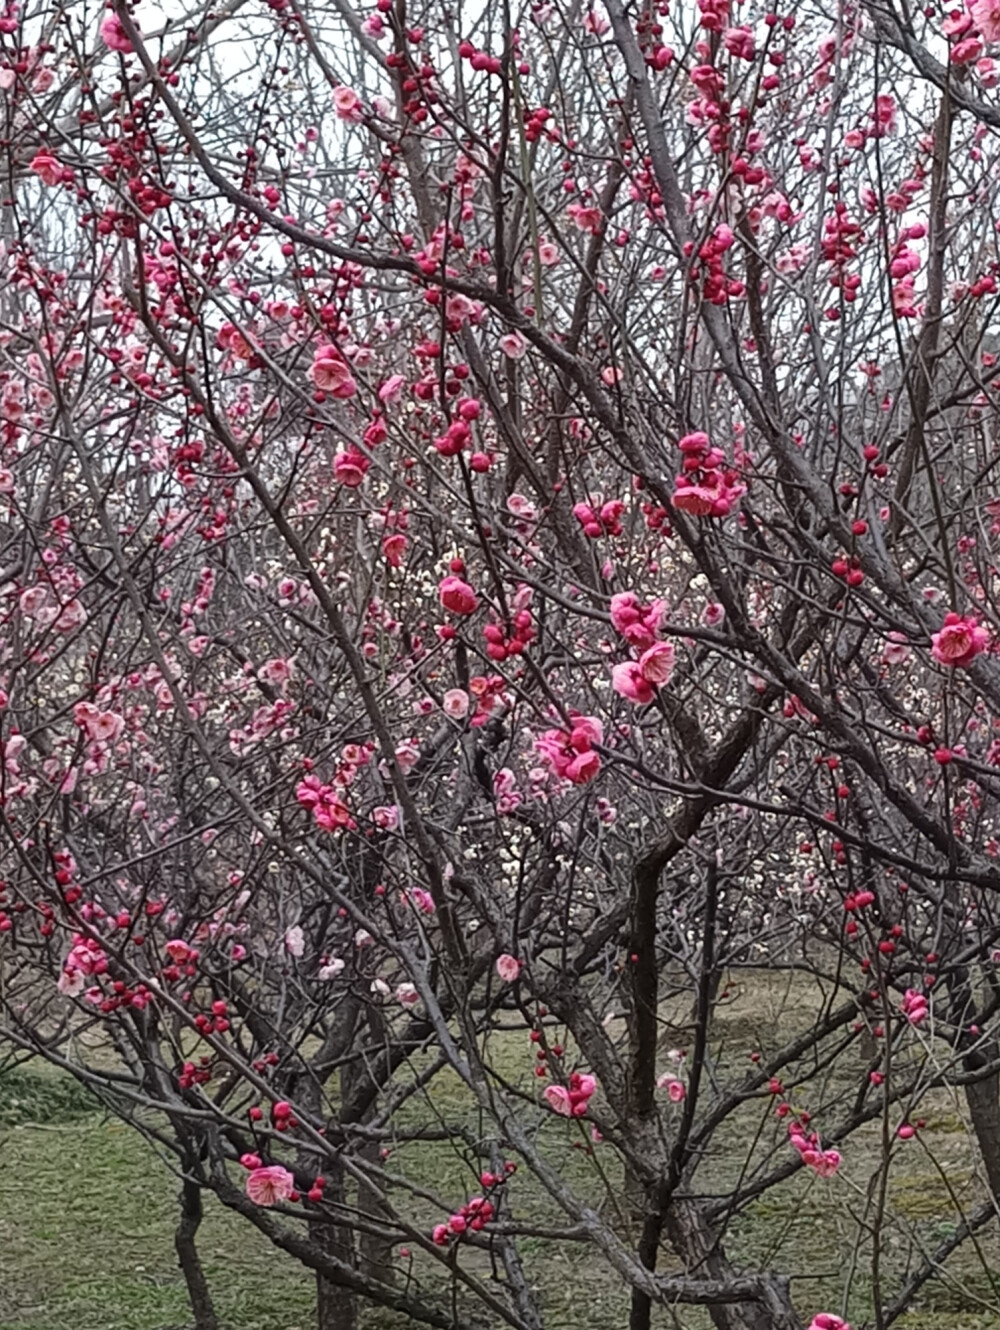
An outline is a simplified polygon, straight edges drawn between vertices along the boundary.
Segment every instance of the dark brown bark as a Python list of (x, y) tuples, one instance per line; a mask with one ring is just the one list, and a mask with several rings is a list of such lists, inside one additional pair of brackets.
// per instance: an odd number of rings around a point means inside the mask
[[(356, 1330), (358, 1317), (357, 1297), (354, 1292), (325, 1278), (322, 1272), (316, 1271), (317, 1301), (317, 1330)], [(347, 1226), (315, 1223), (310, 1226), (310, 1240), (327, 1254), (350, 1266), (354, 1265), (354, 1249), (351, 1231)], [(326, 1201), (332, 1206), (343, 1206), (346, 1198), (345, 1172), (339, 1158), (327, 1165), (325, 1195)]]
[(186, 1284), (196, 1330), (218, 1330), (218, 1324), (210, 1292), (196, 1245), (196, 1235), (203, 1216), (201, 1189), (195, 1182), (184, 1179), (181, 1193), (181, 1218), (175, 1233), (174, 1242), (179, 1264)]
[[(994, 1204), (1000, 1206), (1000, 1072), (995, 1071), (981, 1079), (966, 1083), (964, 1091), (973, 1127)], [(1000, 1055), (1000, 1045), (992, 1041), (985, 1046), (967, 1054), (963, 1060), (965, 1071), (974, 1072), (996, 1061)]]

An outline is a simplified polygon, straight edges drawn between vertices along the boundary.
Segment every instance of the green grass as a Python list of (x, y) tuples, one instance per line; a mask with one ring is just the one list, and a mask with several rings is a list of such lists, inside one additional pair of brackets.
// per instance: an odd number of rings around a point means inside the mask
[[(18, 1071), (18, 1094), (10, 1094), (7, 1073), (0, 1078), (6, 1119), (14, 1117), (13, 1099), (39, 1119), (0, 1128), (0, 1327), (9, 1330), (185, 1330), (192, 1324), (184, 1285), (171, 1241), (178, 1216), (178, 1185), (157, 1154), (132, 1129), (100, 1115), (74, 1092), (74, 1085), (44, 1071)], [(199, 1235), (199, 1247), (221, 1320), (232, 1330), (304, 1330), (312, 1324), (313, 1291), (310, 1275), (206, 1196), (206, 1217)]]
[[(179, 1183), (156, 1152), (131, 1129), (99, 1114), (85, 1091), (47, 1067), (33, 1064), (0, 1074), (0, 1330), (190, 1330), (191, 1319), (172, 1244)], [(736, 1263), (790, 1272), (795, 1302), (807, 1321), (816, 1310), (845, 1311), (856, 1328), (871, 1319), (872, 1293), (865, 1247), (872, 1181), (880, 1155), (878, 1123), (856, 1133), (843, 1147), (844, 1163), (838, 1178), (827, 1181), (802, 1172), (766, 1194), (734, 1224), (726, 1243)], [(920, 1106), (929, 1123), (922, 1136), (939, 1167), (917, 1142), (898, 1153), (890, 1180), (884, 1244), (884, 1296), (891, 1296), (898, 1280), (919, 1255), (952, 1232), (957, 1212), (938, 1167), (965, 1211), (983, 1199), (959, 1100), (940, 1094)], [(206, 1194), (206, 1217), (197, 1241), (218, 1312), (226, 1330), (313, 1330), (313, 1289), (310, 1275)], [(577, 1328), (584, 1308), (588, 1330), (618, 1330), (627, 1323), (627, 1295), (591, 1249), (532, 1237), (521, 1244), (528, 1274), (543, 1299), (546, 1330)], [(995, 1330), (997, 1297), (970, 1243), (950, 1260), (945, 1279), (926, 1286), (915, 1309), (897, 1323), (899, 1330)], [(721, 1068), (740, 1071), (749, 1050), (788, 1036), (803, 996), (758, 983), (719, 1018), (715, 1045)], [(577, 1191), (614, 1219), (608, 1191), (621, 1200), (621, 1177), (614, 1171), (606, 1188), (601, 1167), (615, 1168), (611, 1151), (599, 1149), (592, 1158), (572, 1144), (581, 1139), (577, 1126), (540, 1113), (539, 1147)], [(476, 1191), (479, 1163), (460, 1144), (399, 1144), (387, 1165), (455, 1205)], [(765, 1127), (753, 1158), (762, 1164), (777, 1140), (777, 1160), (788, 1155), (766, 1101), (754, 1100), (728, 1123), (699, 1172), (699, 1185), (716, 1193), (731, 1185), (762, 1120)], [(395, 1120), (402, 1124), (443, 1120), (479, 1127), (458, 1078), (445, 1073), (434, 1081), (428, 1099), (409, 1099)], [(565, 1222), (523, 1168), (510, 1184), (517, 1214), (540, 1224)], [(524, 1035), (494, 1035), (493, 1059), (509, 1079), (535, 1090)], [(653, 1319), (658, 1330), (707, 1330), (709, 1318), (697, 1309), (680, 1309), (676, 1317), (661, 1308)], [(997, 1227), (988, 1226), (977, 1239), (987, 1265), (1000, 1269)], [(407, 1208), (422, 1228), (446, 1217), (428, 1201)], [(399, 1322), (369, 1309), (361, 1330), (398, 1330)], [(464, 1264), (486, 1279), (491, 1272), (487, 1253), (466, 1253)], [(414, 1265), (420, 1279), (440, 1274), (421, 1256)], [(857, 1271), (847, 1284), (852, 1253), (860, 1247)], [(811, 1086), (802, 1093), (811, 1104), (819, 1091)], [(673, 1268), (665, 1251), (661, 1269)]]

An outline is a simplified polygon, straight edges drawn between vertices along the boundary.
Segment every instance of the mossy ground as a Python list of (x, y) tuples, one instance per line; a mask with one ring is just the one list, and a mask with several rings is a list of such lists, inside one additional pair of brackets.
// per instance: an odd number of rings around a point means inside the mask
[[(0, 1073), (0, 1330), (189, 1330), (191, 1320), (172, 1242), (179, 1183), (153, 1148), (131, 1129), (97, 1111), (86, 1091), (50, 1068), (34, 1063)], [(728, 1245), (735, 1259), (789, 1272), (800, 1310), (846, 1312), (856, 1328), (871, 1322), (872, 1290), (867, 1257), (872, 1188), (880, 1157), (880, 1128), (877, 1122), (851, 1137), (840, 1175), (827, 1182), (801, 1172), (764, 1195), (735, 1225)], [(889, 1182), (883, 1265), (888, 1296), (905, 1270), (952, 1232), (960, 1214), (983, 1198), (959, 1100), (939, 1093), (920, 1106), (929, 1123), (920, 1140), (896, 1155)], [(308, 1273), (208, 1196), (198, 1245), (225, 1330), (312, 1330), (313, 1287)], [(579, 1330), (582, 1308), (588, 1330), (618, 1330), (628, 1324), (627, 1299), (613, 1277), (588, 1247), (533, 1238), (522, 1244), (529, 1273), (543, 1292), (547, 1330)], [(990, 1225), (953, 1257), (943, 1278), (927, 1285), (916, 1308), (896, 1323), (898, 1330), (994, 1330), (1000, 1323), (1000, 1286), (983, 1267), (1000, 1271), (998, 1229)], [(787, 1034), (801, 994), (791, 1002), (762, 981), (744, 985), (742, 996), (719, 1022), (717, 1051), (723, 1063)], [(475, 1190), (476, 1162), (461, 1146), (404, 1144), (394, 1152), (393, 1167), (458, 1202)], [(540, 1114), (539, 1144), (579, 1190), (610, 1211), (621, 1198), (620, 1177), (603, 1180), (600, 1148), (592, 1159), (574, 1145), (575, 1126)], [(704, 1164), (704, 1186), (723, 1185), (769, 1111), (766, 1101), (754, 1100), (727, 1127)], [(470, 1120), (470, 1106), (457, 1079), (446, 1075), (435, 1080), (432, 1100), (409, 1102), (402, 1119), (412, 1121), (425, 1111), (439, 1120)], [(522, 1035), (502, 1035), (493, 1054), (511, 1079), (532, 1086)], [(519, 1211), (541, 1224), (559, 1221), (553, 1206), (521, 1171), (516, 1178)], [(709, 1323), (702, 1312), (684, 1308), (656, 1314), (657, 1330), (703, 1330)], [(372, 1310), (364, 1314), (362, 1330), (398, 1330), (398, 1322)], [(427, 1203), (427, 1224), (443, 1218)], [(485, 1253), (480, 1274), (490, 1273)]]

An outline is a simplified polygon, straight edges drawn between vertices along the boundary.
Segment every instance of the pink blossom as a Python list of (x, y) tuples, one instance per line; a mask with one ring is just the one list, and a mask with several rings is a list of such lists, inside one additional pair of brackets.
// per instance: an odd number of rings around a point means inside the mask
[(74, 719), (78, 726), (85, 729), (88, 738), (94, 743), (104, 743), (113, 741), (120, 737), (124, 729), (125, 722), (123, 717), (109, 711), (102, 712), (95, 706), (89, 703), (79, 703), (74, 708)]
[(612, 595), (610, 606), (610, 615), (613, 627), (634, 649), (644, 652), (654, 645), (659, 627), (666, 610), (666, 603), (661, 600), (655, 600), (644, 606), (633, 591)]
[(950, 62), (957, 65), (967, 64), (977, 60), (982, 56), (983, 50), (982, 42), (977, 37), (970, 37), (959, 41), (950, 51)]
[(407, 1006), (413, 1006), (419, 1003), (420, 997), (418, 990), (412, 983), (405, 982), (398, 985), (394, 995), (396, 1000), (400, 1005)]
[(527, 344), (523, 336), (515, 331), (500, 337), (500, 348), (509, 359), (518, 360), (523, 357), (527, 349)]
[(895, 665), (904, 663), (910, 658), (911, 649), (904, 634), (897, 631), (891, 631), (888, 636), (888, 640), (882, 652), (882, 661), (888, 665)]
[(42, 180), (48, 186), (56, 186), (62, 182), (62, 168), (57, 158), (48, 152), (40, 151), (35, 156), (31, 162), (31, 168)]
[(837, 1315), (826, 1313), (820, 1313), (813, 1318), (807, 1330), (851, 1330), (851, 1326)]
[(323, 982), (329, 981), (337, 977), (345, 969), (345, 963), (341, 958), (331, 958), (324, 964), (319, 967), (317, 977)]
[(683, 1082), (666, 1072), (657, 1079), (657, 1087), (665, 1089), (671, 1102), (680, 1104), (686, 1097), (686, 1088)]
[(352, 122), (358, 122), (362, 117), (362, 108), (360, 96), (352, 89), (342, 85), (334, 88), (332, 96), (336, 116), (340, 119)]
[(655, 696), (655, 689), (645, 677), (639, 664), (633, 660), (615, 665), (612, 671), (612, 685), (615, 691), (635, 705), (645, 705), (652, 701)]
[(428, 891), (419, 887), (411, 889), (410, 898), (414, 906), (421, 912), (428, 915), (434, 915), (436, 908), (432, 895)]
[(675, 651), (672, 642), (657, 642), (640, 656), (638, 664), (644, 678), (650, 683), (658, 687), (665, 685), (669, 680), (673, 672)]
[(459, 720), (464, 718), (468, 713), (470, 702), (468, 693), (464, 689), (457, 688), (447, 690), (444, 694), (442, 700), (442, 708), (445, 714), (453, 719)]
[(754, 61), (756, 53), (753, 34), (750, 29), (742, 26), (727, 29), (723, 39), (725, 47), (728, 53), (735, 57), (749, 61)]
[(535, 740), (535, 749), (543, 760), (557, 776), (579, 785), (588, 783), (595, 778), (601, 767), (600, 757), (593, 749), (593, 744), (603, 742), (603, 725), (594, 717), (574, 715), (572, 731), (552, 730), (546, 731)]
[(119, 17), (115, 14), (108, 14), (101, 22), (99, 31), (102, 39), (109, 48), (124, 54), (132, 53), (133, 49), (132, 44)]
[(943, 626), (940, 631), (932, 635), (932, 655), (940, 664), (951, 667), (967, 667), (979, 653), (987, 649), (990, 643), (990, 635), (987, 629), (977, 625), (974, 616), (963, 617), (953, 612), (946, 614)]
[(345, 399), (357, 394), (357, 385), (349, 367), (334, 347), (328, 345), (319, 347), (315, 353), (314, 360), (308, 375), (319, 390), (330, 393), (334, 398)]
[(295, 1188), (293, 1175), (286, 1169), (278, 1164), (254, 1169), (249, 1173), (246, 1183), (246, 1193), (254, 1204), (267, 1208), (290, 1198)]
[(287, 930), (284, 937), (285, 950), (294, 958), (302, 958), (305, 948), (305, 937), (302, 927), (295, 925)]
[(544, 1097), (552, 1110), (559, 1115), (569, 1117), (573, 1116), (573, 1107), (568, 1089), (560, 1085), (549, 1085), (544, 1092)]
[(348, 488), (357, 488), (362, 484), (365, 476), (370, 467), (370, 461), (364, 454), (352, 449), (336, 455), (333, 466), (334, 474), (336, 481)]
[(928, 1015), (928, 1002), (926, 996), (913, 989), (907, 989), (904, 995), (902, 1003), (902, 1010), (910, 1024), (916, 1025), (925, 1021)]
[(456, 576), (450, 575), (441, 580), (439, 587), (439, 595), (442, 606), (451, 612), (458, 615), (470, 615), (475, 611), (478, 605), (478, 598), (472, 587)]
[(501, 980), (506, 983), (514, 983), (518, 978), (522, 969), (521, 962), (509, 954), (503, 953), (496, 959), (496, 970)]
[(1000, 0), (972, 0), (968, 7), (972, 19), (984, 40), (990, 43), (1000, 42)]
[(814, 1170), (819, 1177), (833, 1177), (841, 1166), (842, 1158), (839, 1152), (833, 1148), (821, 1153), (813, 1165)]
[(387, 404), (397, 400), (406, 382), (405, 377), (401, 374), (393, 374), (379, 387), (378, 394), (380, 401)]

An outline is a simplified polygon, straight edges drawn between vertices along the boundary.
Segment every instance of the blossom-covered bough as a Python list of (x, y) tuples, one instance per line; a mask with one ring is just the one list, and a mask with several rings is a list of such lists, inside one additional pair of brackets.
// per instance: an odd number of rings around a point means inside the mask
[[(0, 17), (3, 288), (0, 297), (0, 1035), (5, 1057), (46, 1056), (148, 1137), (183, 1180), (178, 1248), (200, 1330), (216, 1322), (193, 1240), (206, 1190), (316, 1275), (320, 1330), (352, 1328), (363, 1303), (439, 1327), (557, 1324), (568, 1258), (599, 1277), (615, 1323), (643, 1330), (682, 1303), (723, 1330), (888, 1328), (952, 1267), (972, 1274), (1000, 1199), (997, 551), (997, 12), (986, 2), (962, 11), (730, 4), (460, 6), (252, 1), (186, 12), (26, 2)], [(776, 1244), (755, 1238), (761, 1198), (794, 1211), (808, 1184), (843, 1218), (824, 1235), (822, 1269), (803, 1269), (801, 1220)], [(893, 1183), (925, 1167), (945, 1225), (908, 1216)], [(962, 1163), (934, 1122), (945, 1110), (964, 1127)], [(758, 1016), (784, 984), (780, 1021)]]

